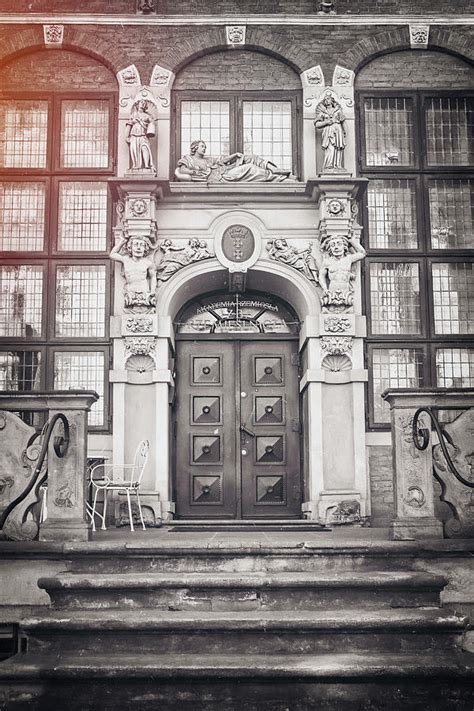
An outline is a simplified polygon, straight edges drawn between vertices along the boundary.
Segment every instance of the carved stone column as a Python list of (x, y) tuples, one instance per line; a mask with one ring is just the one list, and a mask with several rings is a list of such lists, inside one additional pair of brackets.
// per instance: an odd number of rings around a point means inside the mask
[[(421, 452), (415, 446), (412, 433), (413, 417), (417, 409), (427, 404), (426, 395), (422, 392), (411, 392), (407, 390), (386, 390), (382, 397), (390, 403), (394, 472), (394, 486), (395, 514), (391, 526), (391, 538), (398, 540), (420, 538), (443, 538), (442, 524), (434, 515), (432, 446)], [(420, 420), (420, 426), (431, 428), (428, 416), (423, 414)]]

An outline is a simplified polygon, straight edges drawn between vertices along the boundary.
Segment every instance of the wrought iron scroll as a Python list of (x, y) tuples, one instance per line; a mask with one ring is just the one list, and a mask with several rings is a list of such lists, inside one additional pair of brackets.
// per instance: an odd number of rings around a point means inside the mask
[(47, 469), (43, 471), (43, 466), (48, 452), (49, 444), (53, 435), (55, 427), (58, 421), (62, 422), (64, 430), (63, 435), (56, 435), (53, 441), (54, 452), (58, 458), (63, 458), (67, 452), (70, 440), (70, 436), (69, 423), (67, 417), (62, 413), (56, 413), (46, 424), (43, 428), (42, 433), (43, 440), (41, 450), (33, 473), (28, 484), (21, 494), (11, 501), (0, 516), (0, 529), (2, 529), (12, 511), (20, 505), (28, 496), (33, 490), (38, 491), (40, 487), (47, 479)]
[[(441, 449), (449, 469), (459, 482), (470, 488), (474, 488), (474, 482), (466, 479), (459, 473), (455, 466), (447, 449), (445, 439), (449, 445), (454, 446), (451, 436), (442, 428), (436, 415), (432, 408), (428, 407), (420, 407), (415, 413), (413, 419), (413, 439), (415, 446), (418, 450), (423, 451), (427, 449), (430, 439), (430, 430), (427, 428), (418, 427), (418, 421), (421, 414), (425, 413), (429, 415), (432, 424), (437, 434)], [(442, 408), (446, 410), (451, 408)]]

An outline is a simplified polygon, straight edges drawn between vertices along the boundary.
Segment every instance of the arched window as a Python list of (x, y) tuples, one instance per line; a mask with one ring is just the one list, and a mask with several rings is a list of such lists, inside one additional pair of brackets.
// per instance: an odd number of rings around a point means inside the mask
[(47, 49), (17, 58), (0, 68), (0, 255), (0, 389), (21, 390), (62, 389), (94, 389), (101, 395), (90, 415), (89, 424), (96, 429), (108, 429), (106, 374), (109, 360), (108, 322), (110, 283), (109, 251), (110, 213), (107, 179), (114, 171), (114, 108), (116, 85), (114, 74), (95, 60), (74, 52)]
[(273, 162), (280, 168), (299, 174), (299, 130), (298, 121), (301, 97), (301, 83), (298, 75), (291, 67), (279, 60), (261, 53), (242, 50), (234, 50), (205, 55), (189, 64), (177, 75), (174, 85), (173, 111), (176, 118), (176, 133), (171, 164), (174, 169), (180, 156), (189, 153), (191, 142), (200, 139), (206, 142), (208, 155), (214, 157), (239, 152), (259, 155)]
[(369, 328), (367, 357), (370, 375), (369, 394), (369, 424), (374, 427), (389, 426), (389, 411), (379, 394), (387, 387), (401, 388), (426, 386), (455, 387), (474, 387), (474, 267), (473, 263), (474, 181), (472, 176), (474, 95), (471, 90), (474, 70), (461, 60), (438, 52), (404, 51), (378, 58), (367, 65), (357, 77), (360, 138), (361, 172), (370, 179), (364, 205), (368, 252), (365, 275), (366, 301)]

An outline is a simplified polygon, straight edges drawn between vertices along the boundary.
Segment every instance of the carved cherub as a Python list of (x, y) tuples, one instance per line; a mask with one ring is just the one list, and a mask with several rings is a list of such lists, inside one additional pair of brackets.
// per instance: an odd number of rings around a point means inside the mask
[(288, 245), (287, 239), (278, 238), (268, 242), (266, 249), (269, 253), (270, 258), (271, 258), (293, 267), (304, 274), (307, 278), (317, 283), (318, 279), (318, 268), (315, 260), (312, 254), (312, 245), (310, 241), (305, 249), (299, 249), (294, 246)]
[(127, 238), (121, 236), (114, 246), (110, 254), (110, 258), (121, 263), (125, 280), (124, 297), (126, 307), (137, 306), (154, 306), (156, 302), (156, 274), (153, 256), (155, 248), (148, 237), (140, 235)]

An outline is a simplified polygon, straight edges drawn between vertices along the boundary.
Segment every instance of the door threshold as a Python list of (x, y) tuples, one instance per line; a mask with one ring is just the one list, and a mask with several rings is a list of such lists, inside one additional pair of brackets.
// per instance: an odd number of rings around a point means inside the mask
[(315, 532), (322, 531), (327, 532), (332, 529), (319, 522), (302, 519), (269, 519), (261, 520), (255, 519), (223, 520), (184, 520), (176, 520), (167, 524), (170, 533), (179, 532), (216, 532), (227, 531), (240, 532), (279, 531), (284, 532), (307, 531)]

